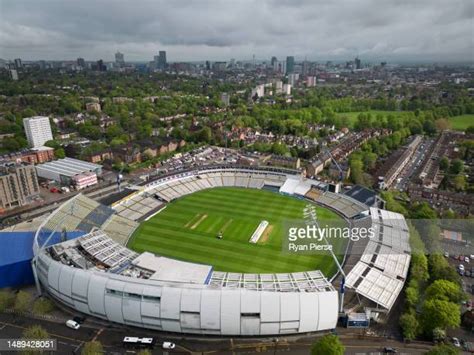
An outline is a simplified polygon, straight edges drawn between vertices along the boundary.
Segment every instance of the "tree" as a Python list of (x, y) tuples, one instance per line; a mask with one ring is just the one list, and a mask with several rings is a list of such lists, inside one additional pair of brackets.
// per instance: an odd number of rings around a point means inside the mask
[(458, 349), (453, 346), (449, 344), (441, 344), (434, 347), (429, 351), (424, 354), (427, 355), (456, 355), (460, 353)]
[(420, 203), (412, 205), (411, 218), (416, 219), (435, 219), (437, 218), (437, 214), (435, 210), (429, 206), (429, 204), (425, 202)]
[(453, 180), (453, 186), (456, 191), (463, 191), (466, 189), (467, 185), (467, 180), (465, 176), (461, 174), (457, 175), (456, 175)]
[(360, 158), (353, 158), (355, 159), (350, 159), (350, 171), (351, 169), (350, 176), (351, 180), (356, 184), (364, 185), (364, 176), (363, 167), (364, 165)]
[(433, 329), (438, 328), (445, 329), (452, 328), (456, 328), (460, 326), (460, 307), (456, 304), (448, 301), (435, 299), (427, 300), (423, 304), (421, 317), (424, 331), (428, 335), (432, 335)]
[(446, 331), (440, 328), (437, 328), (433, 329), (433, 341), (438, 342), (443, 342), (446, 338)]
[(39, 298), (34, 302), (32, 310), (33, 310), (33, 313), (38, 315), (42, 315), (50, 313), (54, 310), (54, 304), (49, 299), (45, 298)]
[(434, 135), (437, 131), (436, 126), (434, 122), (430, 120), (426, 120), (423, 125), (423, 131), (429, 135)]
[(442, 279), (451, 281), (457, 283), (460, 281), (460, 277), (456, 271), (454, 267), (451, 266), (443, 255), (439, 254), (431, 254), (428, 259), (429, 265), (429, 272), (431, 281)]
[(473, 134), (474, 132), (474, 125), (470, 125), (472, 126), (468, 126), (465, 130), (465, 133), (468, 134)]
[(22, 336), (26, 339), (46, 339), (50, 338), (48, 333), (45, 329), (38, 325), (33, 325), (33, 326), (26, 328), (23, 332)]
[(440, 279), (441, 280), (436, 280), (426, 289), (425, 294), (425, 300), (435, 299), (449, 301), (454, 303), (458, 303), (462, 301), (464, 297), (464, 293), (462, 291), (460, 286), (456, 283), (451, 281)]
[(440, 169), (444, 171), (447, 171), (449, 167), (449, 159), (446, 157), (442, 157), (439, 164)]
[(419, 328), (419, 324), (417, 319), (415, 315), (411, 313), (403, 313), (399, 320), (399, 323), (401, 327), (403, 332), (403, 336), (405, 340), (411, 340), (415, 339), (418, 333)]
[(363, 157), (364, 169), (365, 171), (369, 171), (375, 169), (376, 163), (378, 158), (377, 154), (369, 152), (366, 152)]
[(406, 296), (406, 301), (409, 306), (414, 307), (418, 304), (419, 298), (419, 291), (415, 283), (415, 286), (411, 286), (407, 287), (405, 292)]
[(83, 348), (81, 352), (82, 355), (95, 355), (104, 353), (102, 344), (98, 341), (91, 341), (85, 343)]
[(451, 168), (450, 166), (451, 173), (456, 175), (461, 173), (464, 169), (464, 164), (462, 160), (458, 159), (454, 159), (451, 164)]
[[(428, 270), (428, 260), (426, 256), (422, 250), (416, 250), (416, 252), (412, 253), (411, 269), (410, 272), (411, 278), (417, 280), (418, 282), (423, 281), (427, 281), (429, 277)], [(412, 238), (413, 233), (410, 233)], [(416, 248), (411, 248), (414, 249)]]
[[(46, 330), (40, 326), (38, 325), (34, 325), (30, 327), (29, 327), (23, 331), (22, 338), (28, 340), (45, 340), (50, 338), (50, 336)], [(33, 350), (27, 350), (20, 352), (24, 355), (31, 355), (38, 354), (38, 352)]]
[(280, 155), (286, 155), (289, 151), (287, 146), (285, 143), (281, 143), (275, 142), (271, 147), (271, 151), (273, 154)]
[(195, 140), (198, 143), (202, 142), (206, 143), (210, 143), (210, 142), (212, 138), (212, 132), (210, 128), (208, 127), (204, 127), (204, 128), (197, 132), (196, 131)]
[(19, 291), (16, 296), (14, 306), (15, 311), (20, 312), (25, 312), (29, 310), (32, 302), (32, 298), (31, 294), (25, 291)]
[(311, 355), (344, 355), (345, 348), (336, 335), (326, 335), (313, 343), (311, 350)]
[(66, 156), (64, 148), (59, 148), (54, 151), (55, 157), (59, 159), (65, 158)]

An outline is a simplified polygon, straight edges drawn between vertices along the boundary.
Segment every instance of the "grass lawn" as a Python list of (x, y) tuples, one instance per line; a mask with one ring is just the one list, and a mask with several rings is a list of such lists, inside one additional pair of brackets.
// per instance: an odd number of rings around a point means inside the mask
[(472, 126), (474, 126), (474, 114), (465, 114), (463, 115), (455, 116), (450, 118), (449, 120), (451, 124), (452, 129), (464, 131), (467, 127)]
[[(285, 231), (284, 222), (288, 220), (302, 220), (304, 208), (309, 202), (265, 190), (237, 188), (215, 188), (200, 191), (171, 202), (166, 208), (149, 220), (142, 223), (132, 237), (128, 246), (139, 252), (148, 251), (161, 255), (187, 261), (213, 265), (215, 270), (233, 272), (258, 273), (279, 273), (305, 271), (319, 269), (327, 276), (331, 276), (337, 269), (330, 254), (316, 255), (282, 253), (281, 248), (283, 235)], [(269, 225), (256, 245), (249, 243), (249, 239), (262, 220), (268, 221)], [(319, 220), (332, 219), (343, 220), (337, 215), (328, 209), (317, 207)], [(338, 239), (332, 247), (342, 255), (345, 248), (346, 240)], [(220, 231), (223, 235), (222, 239), (216, 238)]]

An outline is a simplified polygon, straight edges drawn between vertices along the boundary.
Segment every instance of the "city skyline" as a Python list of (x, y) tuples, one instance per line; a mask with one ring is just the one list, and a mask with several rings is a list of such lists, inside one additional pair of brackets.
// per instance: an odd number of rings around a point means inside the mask
[(182, 61), (227, 60), (234, 57), (238, 60), (251, 60), (253, 53), (258, 60), (294, 56), (296, 60), (343, 60), (357, 56), (367, 61), (412, 62), (467, 62), (473, 59), (472, 19), (474, 4), (468, 0), (399, 2), (366, 0), (360, 1), (339, 1), (335, 4), (301, 1), (264, 1), (257, 3), (241, 1), (231, 3), (221, 2), (116, 2), (111, 1), (71, 3), (53, 1), (33, 2), (24, 0), (12, 2), (0, 0), (0, 59), (21, 58), (25, 60), (70, 60), (87, 55), (86, 60), (98, 60), (113, 61), (117, 51), (125, 54), (126, 62), (151, 61), (160, 50), (167, 50), (169, 62)]

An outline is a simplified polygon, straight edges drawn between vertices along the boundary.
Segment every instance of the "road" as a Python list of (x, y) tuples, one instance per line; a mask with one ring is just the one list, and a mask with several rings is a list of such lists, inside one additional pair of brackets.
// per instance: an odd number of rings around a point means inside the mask
[[(97, 324), (86, 322), (78, 331), (67, 328), (63, 323), (28, 318), (10, 314), (0, 313), (0, 338), (20, 338), (23, 331), (28, 327), (34, 324), (40, 325), (49, 332), (52, 338), (57, 339), (58, 349), (57, 354), (79, 354), (85, 342), (97, 340), (102, 343), (107, 354), (134, 354), (134, 350), (125, 350), (122, 346), (122, 340), (124, 336), (154, 337), (160, 345), (164, 340), (176, 343), (178, 347), (168, 353), (177, 354), (249, 354), (253, 353), (272, 354), (309, 354), (313, 337), (303, 336), (278, 338), (278, 342), (271, 338), (262, 339), (258, 338), (249, 338), (189, 337), (185, 338), (181, 335), (142, 330), (137, 328), (128, 328), (108, 326), (101, 327)], [(430, 344), (404, 344), (395, 340), (378, 339), (369, 338), (361, 339), (352, 335), (341, 335), (341, 339), (346, 347), (346, 354), (379, 354), (384, 346), (396, 347), (400, 354), (420, 354), (429, 349)], [(157, 346), (153, 351), (153, 354), (167, 354)]]
[(403, 169), (399, 175), (394, 185), (395, 190), (404, 191), (408, 188), (407, 187), (411, 180), (417, 177), (417, 173), (422, 165), (424, 160), (427, 159), (426, 153), (430, 148), (434, 141), (433, 139), (429, 139), (423, 138), (421, 143), (413, 154), (412, 158), (410, 160)]

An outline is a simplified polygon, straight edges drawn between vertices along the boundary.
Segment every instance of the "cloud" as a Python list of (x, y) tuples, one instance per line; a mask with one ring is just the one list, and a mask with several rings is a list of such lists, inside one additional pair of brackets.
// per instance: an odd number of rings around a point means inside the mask
[(473, 61), (474, 5), (473, 0), (336, 0), (331, 2), (319, 0), (199, 0), (82, 0), (78, 1), (50, 0), (0, 0), (0, 57), (32, 59), (73, 59), (79, 56), (92, 60), (100, 58), (111, 61), (116, 50), (124, 52), (127, 60), (151, 60), (158, 50), (167, 50), (169, 60), (225, 60), (230, 58), (249, 59), (254, 53), (257, 58), (269, 58), (273, 55), (282, 58), (291, 55), (318, 60), (351, 58), (358, 54), (367, 58), (382, 58), (388, 61), (418, 59), (437, 61)]

